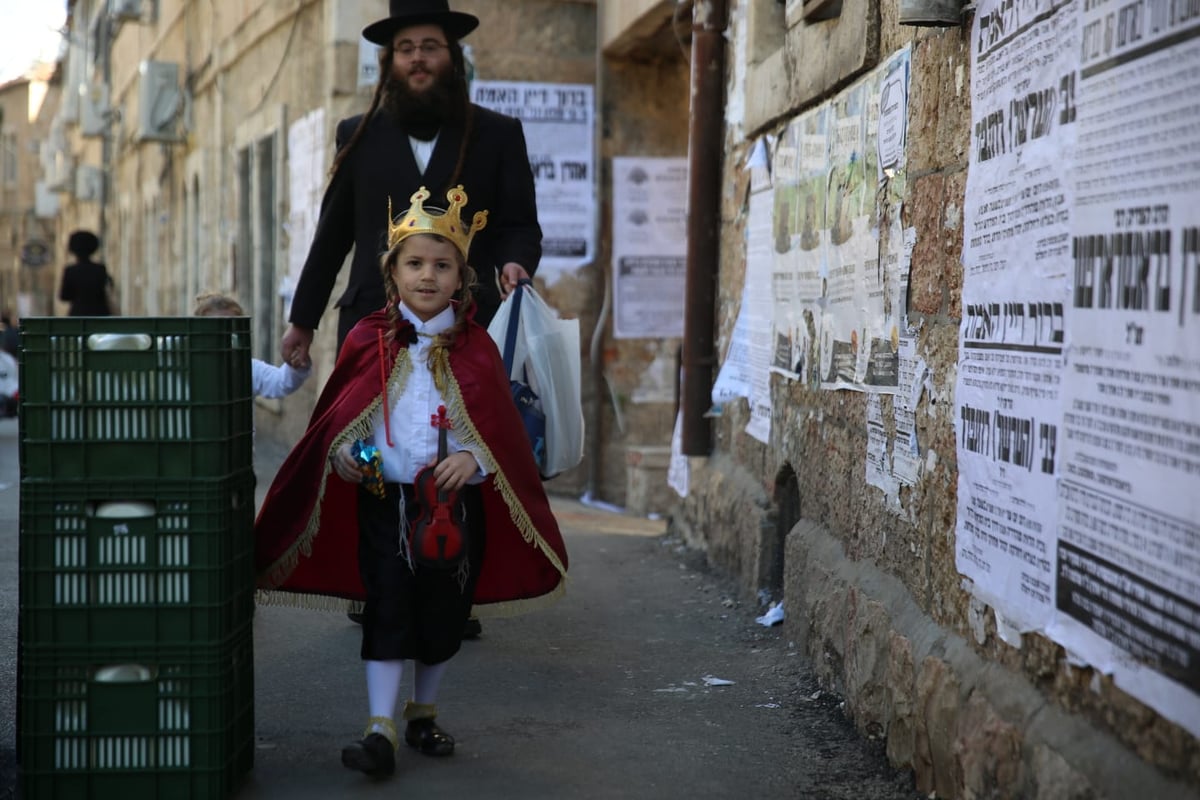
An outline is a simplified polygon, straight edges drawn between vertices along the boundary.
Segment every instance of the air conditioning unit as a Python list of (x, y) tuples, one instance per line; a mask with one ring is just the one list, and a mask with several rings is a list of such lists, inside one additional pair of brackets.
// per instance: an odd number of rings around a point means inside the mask
[(96, 137), (103, 136), (108, 125), (110, 112), (108, 87), (103, 85), (81, 85), (80, 90), (80, 134), (85, 137)]
[(58, 164), (68, 150), (64, 129), (66, 124), (60, 117), (56, 117), (51, 123), (50, 129), (39, 154), (39, 160), (43, 177), (48, 180), (55, 173)]
[[(62, 103), (58, 117), (64, 122), (73, 124), (79, 122), (80, 110), (80, 92), (64, 90), (62, 94)], [(76, 88), (82, 90), (82, 84)]]
[(51, 158), (47, 161), (45, 173), (46, 186), (49, 191), (62, 193), (74, 190), (74, 162), (71, 156), (61, 149), (54, 152)]
[(151, 141), (176, 142), (181, 140), (179, 121), (183, 107), (183, 94), (179, 84), (179, 65), (173, 62), (143, 61), (139, 67), (138, 122), (135, 137), (139, 142)]
[(110, 9), (110, 13), (113, 19), (119, 22), (130, 21), (141, 21), (143, 14), (143, 0), (112, 0)]
[(95, 202), (101, 199), (103, 184), (103, 173), (99, 167), (92, 165), (81, 165), (75, 169), (75, 196), (77, 200)]
[(38, 181), (35, 185), (35, 216), (40, 219), (52, 219), (57, 217), (60, 208), (59, 197), (49, 186), (47, 181)]

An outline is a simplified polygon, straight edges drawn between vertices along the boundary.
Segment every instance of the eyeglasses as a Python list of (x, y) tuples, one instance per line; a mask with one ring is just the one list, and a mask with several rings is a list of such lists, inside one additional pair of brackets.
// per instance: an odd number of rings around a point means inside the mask
[(419, 45), (408, 41), (403, 42), (394, 48), (394, 52), (405, 59), (410, 59), (418, 52), (424, 57), (431, 57), (443, 49), (448, 49), (448, 45), (443, 43), (432, 40), (424, 40)]

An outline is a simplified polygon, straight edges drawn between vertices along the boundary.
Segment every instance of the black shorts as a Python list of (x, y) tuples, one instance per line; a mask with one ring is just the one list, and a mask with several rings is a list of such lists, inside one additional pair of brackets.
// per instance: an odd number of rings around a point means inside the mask
[(433, 570), (410, 564), (401, 551), (399, 510), (402, 490), (409, 531), (424, 511), (413, 485), (388, 483), (386, 498), (380, 499), (361, 487), (358, 492), (359, 538), (359, 567), (366, 594), (362, 632), (361, 658), (365, 660), (414, 659), (430, 665), (450, 659), (460, 648), (464, 626), (472, 605), (474, 590), (485, 552), (486, 530), (480, 486), (467, 485), (459, 492), (454, 514), (465, 514), (468, 543), (465, 582), (459, 570)]

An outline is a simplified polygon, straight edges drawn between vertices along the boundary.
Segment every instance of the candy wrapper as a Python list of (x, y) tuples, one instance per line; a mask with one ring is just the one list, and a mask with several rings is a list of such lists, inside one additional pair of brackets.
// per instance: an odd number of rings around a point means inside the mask
[(382, 500), (385, 496), (382, 472), (382, 455), (375, 446), (367, 445), (361, 440), (356, 440), (352, 446), (352, 455), (364, 474), (363, 487)]

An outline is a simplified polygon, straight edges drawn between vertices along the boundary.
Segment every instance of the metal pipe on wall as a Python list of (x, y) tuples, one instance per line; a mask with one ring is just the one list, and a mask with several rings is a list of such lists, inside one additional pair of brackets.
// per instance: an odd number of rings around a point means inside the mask
[(691, 54), (691, 110), (689, 124), (689, 178), (682, 401), (683, 405), (682, 450), (685, 455), (708, 455), (711, 447), (710, 423), (705, 414), (711, 406), (712, 371), (715, 365), (715, 299), (719, 260), (721, 185), (724, 134), (725, 30), (727, 23), (727, 0), (698, 0), (694, 3)]
[[(112, 187), (114, 182), (114, 147), (112, 126), (113, 122), (111, 117), (104, 120), (101, 141), (101, 174), (98, 204), (98, 218), (97, 235), (106, 258), (110, 258), (113, 251), (109, 246), (108, 237), (109, 228), (108, 207), (113, 195)], [(115, 98), (115, 94), (112, 90), (112, 55), (113, 43), (116, 33), (112, 26), (112, 14), (104, 7), (99, 25), (103, 52), (98, 55), (101, 61), (102, 73), (102, 84), (107, 97)]]
[(955, 26), (964, 23), (964, 0), (899, 0), (898, 24), (910, 26)]
[(592, 334), (589, 349), (589, 367), (592, 379), (592, 399), (590, 407), (590, 419), (585, 429), (587, 472), (584, 502), (598, 500), (602, 483), (603, 411), (603, 396), (601, 390), (605, 383), (603, 347), (604, 332), (611, 308), (611, 288), (607, 267), (600, 259), (604, 196), (603, 171), (603, 122), (602, 118), (605, 64), (601, 44), (598, 39), (596, 48), (593, 99), (593, 178), (595, 190), (594, 227), (595, 243), (591, 267), (595, 269), (602, 303)]

